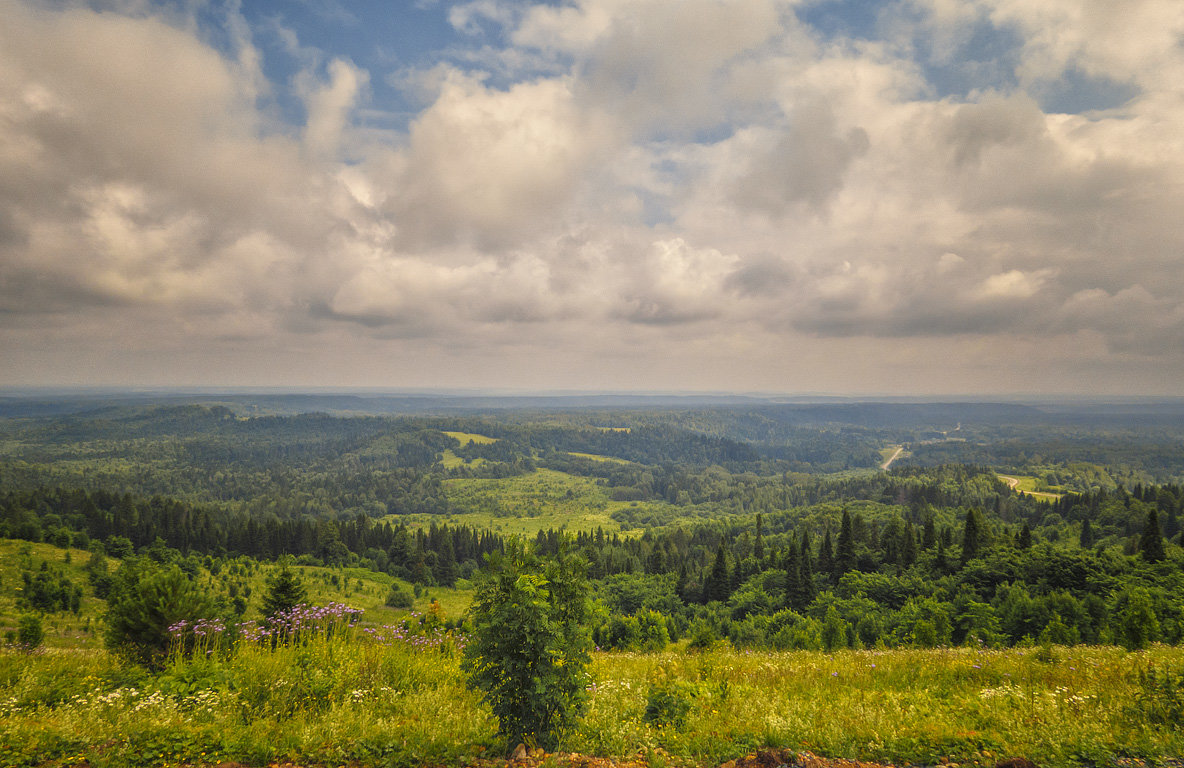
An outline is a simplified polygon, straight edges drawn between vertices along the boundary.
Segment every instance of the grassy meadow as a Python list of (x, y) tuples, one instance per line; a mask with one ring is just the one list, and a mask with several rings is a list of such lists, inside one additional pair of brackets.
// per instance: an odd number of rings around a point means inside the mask
[[(1159, 646), (1135, 654), (1108, 647), (992, 650), (974, 649), (766, 653), (730, 651), (594, 654), (588, 684), (589, 708), (578, 728), (564, 735), (560, 750), (618, 759), (648, 755), (650, 765), (713, 766), (763, 746), (811, 751), (824, 756), (925, 765), (947, 761), (967, 765), (993, 765), (1002, 757), (1025, 756), (1042, 766), (1107, 765), (1121, 758), (1159, 759), (1184, 754), (1184, 731), (1156, 719), (1174, 695), (1139, 682), (1147, 667), (1180, 669), (1184, 660), (1177, 649)], [(122, 664), (102, 650), (52, 649), (29, 655), (11, 649), (0, 652), (0, 766), (148, 766), (237, 762), (260, 766), (288, 760), (307, 765), (405, 766), (464, 764), (503, 753), (490, 712), (463, 684), (456, 641), (416, 643), (357, 628), (277, 649), (241, 641), (234, 651), (214, 649), (207, 658), (176, 659), (156, 675)], [(647, 706), (658, 700), (680, 703), (682, 717), (647, 717)]]
[[(608, 533), (623, 532), (620, 523), (612, 517), (614, 512), (628, 507), (668, 511), (672, 506), (665, 502), (613, 500), (595, 478), (581, 477), (549, 469), (538, 469), (528, 474), (504, 478), (452, 478), (444, 481), (445, 493), (456, 512), (446, 515), (415, 515), (389, 516), (386, 520), (393, 524), (400, 522), (413, 526), (427, 527), (432, 523), (462, 524), (491, 530), (503, 535), (533, 537), (541, 530), (555, 529), (570, 532), (592, 532), (599, 528)], [(616, 461), (602, 456), (605, 461)]]

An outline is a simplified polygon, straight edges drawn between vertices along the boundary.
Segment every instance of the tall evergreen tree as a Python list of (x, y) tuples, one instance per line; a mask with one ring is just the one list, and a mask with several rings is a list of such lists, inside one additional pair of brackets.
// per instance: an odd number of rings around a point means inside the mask
[(979, 512), (975, 509), (971, 509), (967, 515), (963, 534), (962, 545), (961, 562), (963, 565), (978, 556), (982, 543), (983, 533)]
[(837, 579), (847, 572), (854, 569), (857, 565), (855, 543), (852, 527), (852, 521), (848, 510), (844, 508), (841, 521), (841, 525), (837, 548), (835, 553), (833, 573)]
[(756, 530), (754, 548), (754, 556), (759, 563), (763, 563), (765, 555), (765, 550), (763, 538), (763, 516), (759, 512), (756, 517)]
[(1017, 545), (1022, 550), (1028, 550), (1032, 545), (1032, 533), (1028, 522), (1025, 521), (1017, 539)]
[(708, 576), (704, 586), (704, 602), (719, 601), (726, 601), (728, 597), (729, 583), (729, 573), (726, 550), (721, 537), (717, 550), (714, 563), (711, 571)]
[(803, 606), (809, 604), (814, 598), (816, 590), (812, 552), (808, 530), (803, 528), (800, 544), (799, 561), (800, 587)]
[(1092, 548), (1095, 542), (1095, 538), (1089, 518), (1084, 518), (1082, 525), (1079, 540), (1080, 546), (1084, 549), (1088, 549)]
[(827, 529), (822, 543), (819, 549), (817, 563), (816, 572), (830, 576), (834, 574), (835, 568), (833, 546), (829, 529)]
[(801, 559), (797, 541), (791, 536), (785, 552), (784, 565), (786, 576), (785, 603), (794, 610), (800, 610), (804, 609), (801, 573)]
[(905, 569), (911, 566), (915, 563), (917, 556), (917, 546), (916, 533), (913, 524), (910, 522), (906, 524), (901, 540), (900, 553), (901, 551), (901, 564)]
[(922, 548), (926, 550), (932, 549), (937, 544), (937, 534), (935, 522), (933, 515), (929, 514), (925, 519), (922, 537)]
[(263, 599), (262, 610), (263, 615), (269, 617), (287, 610), (305, 601), (307, 592), (299, 575), (293, 572), (290, 568), (289, 558), (282, 558), (280, 572), (267, 577), (266, 582), (268, 590)]
[(1141, 558), (1148, 562), (1159, 562), (1165, 559), (1166, 555), (1156, 509), (1152, 507), (1148, 512), (1145, 525), (1139, 543), (1139, 551)]

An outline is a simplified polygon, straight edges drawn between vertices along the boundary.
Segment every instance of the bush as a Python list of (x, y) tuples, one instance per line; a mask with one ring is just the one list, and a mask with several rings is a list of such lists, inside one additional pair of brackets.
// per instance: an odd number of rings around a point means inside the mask
[(22, 650), (30, 652), (41, 646), (44, 639), (44, 632), (41, 617), (37, 614), (26, 614), (20, 617), (16, 638)]
[(401, 588), (397, 585), (392, 585), (384, 604), (389, 607), (403, 609), (409, 609), (413, 607), (414, 601), (414, 596), (409, 592)]
[(650, 685), (644, 716), (645, 721), (654, 725), (675, 727), (680, 729), (684, 726), (698, 691), (694, 685), (682, 680), (669, 680), (664, 675)]
[(590, 640), (585, 623), (589, 609), (584, 582), (584, 562), (570, 556), (542, 559), (522, 549), (512, 549), (502, 556), (492, 556), (477, 588), (471, 611), (473, 634), (461, 660), (470, 687), (480, 692), (498, 720), (500, 734), (507, 739), (507, 747), (520, 742), (553, 750), (560, 732), (574, 724), (585, 709)]
[(1150, 664), (1147, 669), (1139, 672), (1135, 706), (1137, 718), (1143, 722), (1171, 728), (1184, 727), (1184, 671), (1174, 671), (1169, 668), (1157, 669)]

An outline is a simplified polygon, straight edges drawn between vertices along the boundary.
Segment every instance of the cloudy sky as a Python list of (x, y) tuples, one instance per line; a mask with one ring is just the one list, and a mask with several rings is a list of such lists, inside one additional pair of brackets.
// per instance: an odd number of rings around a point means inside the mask
[(0, 385), (270, 385), (947, 394), (1031, 393), (1184, 394), (1184, 5), (1177, 0), (478, 0), (0, 1)]

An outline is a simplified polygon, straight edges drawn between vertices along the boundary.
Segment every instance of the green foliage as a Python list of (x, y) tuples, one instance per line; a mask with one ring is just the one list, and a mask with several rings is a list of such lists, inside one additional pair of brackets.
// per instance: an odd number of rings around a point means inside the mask
[(671, 679), (668, 675), (662, 674), (652, 681), (648, 690), (644, 715), (644, 721), (658, 726), (680, 729), (684, 727), (698, 692), (698, 686), (681, 679)]
[(1152, 725), (1175, 729), (1184, 728), (1184, 670), (1170, 668), (1166, 666), (1158, 668), (1153, 664), (1149, 664), (1147, 668), (1139, 671), (1137, 680), (1138, 687), (1135, 692), (1134, 709), (1140, 719)]
[(414, 603), (414, 595), (410, 592), (396, 584), (393, 584), (385, 600), (386, 606), (398, 609), (409, 609), (413, 607)]
[(19, 620), (16, 638), (19, 645), (24, 652), (30, 652), (40, 647), (44, 639), (44, 631), (41, 616), (37, 614), (24, 614)]
[(1116, 624), (1115, 633), (1119, 644), (1130, 650), (1141, 650), (1149, 644), (1159, 638), (1160, 627), (1150, 595), (1145, 589), (1135, 588), (1119, 596), (1118, 602), (1120, 606), (1116, 614)]
[(263, 598), (262, 611), (264, 616), (270, 617), (289, 610), (293, 607), (306, 601), (307, 597), (307, 590), (298, 574), (291, 570), (289, 560), (285, 559), (281, 562), (280, 571), (266, 578), (267, 592)]
[(171, 640), (169, 628), (178, 622), (212, 618), (217, 614), (213, 601), (176, 566), (162, 567), (147, 559), (137, 558), (124, 563), (117, 573), (108, 600), (106, 642), (108, 647), (137, 662), (156, 668), (162, 664)]
[(583, 562), (573, 557), (541, 558), (521, 548), (511, 547), (504, 556), (490, 557), (489, 567), (477, 587), (470, 615), (474, 632), (461, 661), (471, 688), (479, 690), (498, 720), (500, 733), (512, 747), (517, 741), (553, 749), (562, 730), (572, 727), (584, 710), (590, 643), (586, 622), (589, 608), (585, 594)]

